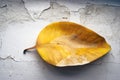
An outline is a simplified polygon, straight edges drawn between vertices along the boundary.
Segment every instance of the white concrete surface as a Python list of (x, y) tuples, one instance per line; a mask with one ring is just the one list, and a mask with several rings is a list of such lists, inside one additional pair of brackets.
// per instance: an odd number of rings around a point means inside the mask
[[(117, 0), (111, 1), (113, 0), (0, 0), (0, 80), (119, 80), (120, 76), (120, 69), (119, 71), (120, 65), (120, 17), (120, 2)], [(34, 50), (25, 55), (23, 55), (23, 50), (26, 48), (34, 45), (36, 41), (38, 34), (43, 27), (51, 22), (58, 21), (70, 21), (78, 23), (87, 27), (93, 30), (103, 36), (111, 46), (113, 48), (112, 49), (108, 54), (96, 61), (87, 65), (81, 66), (64, 68), (60, 68), (54, 67), (44, 62), (40, 57), (36, 51), (37, 50)]]

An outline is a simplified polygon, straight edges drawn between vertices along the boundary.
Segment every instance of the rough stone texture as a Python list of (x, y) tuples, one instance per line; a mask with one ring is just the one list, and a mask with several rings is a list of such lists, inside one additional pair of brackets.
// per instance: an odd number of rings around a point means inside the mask
[(48, 0), (24, 0), (25, 4), (26, 9), (27, 7), (28, 12), (34, 20), (39, 19), (39, 17), (43, 10), (44, 12), (45, 9), (49, 9), (50, 5), (50, 1)]
[(1, 0), (0, 3), (0, 23), (3, 23), (15, 21), (17, 22), (18, 20), (18, 23), (21, 19), (21, 21), (24, 20), (30, 20), (30, 16), (27, 11), (27, 9), (26, 9), (23, 1), (21, 0)]
[(68, 8), (63, 5), (61, 5), (55, 2), (51, 2), (50, 5), (50, 7), (42, 12), (40, 15), (40, 19), (51, 21), (65, 20), (68, 20), (70, 15), (70, 12)]
[[(120, 26), (119, 28), (120, 22), (120, 2), (117, 0), (111, 1), (113, 0), (59, 0), (0, 0), (0, 80), (119, 80), (120, 76), (120, 70), (119, 72), (120, 63)], [(65, 68), (57, 68), (50, 65), (44, 62), (40, 57), (36, 51), (37, 50), (34, 50), (25, 55), (23, 55), (23, 50), (27, 47), (33, 46), (34, 45), (39, 32), (43, 27), (51, 22), (56, 21), (62, 21), (60, 20), (71, 21), (72, 21), (83, 25), (93, 30), (103, 36), (110, 44), (112, 48), (112, 49), (108, 54), (96, 61), (90, 64), (82, 66)]]

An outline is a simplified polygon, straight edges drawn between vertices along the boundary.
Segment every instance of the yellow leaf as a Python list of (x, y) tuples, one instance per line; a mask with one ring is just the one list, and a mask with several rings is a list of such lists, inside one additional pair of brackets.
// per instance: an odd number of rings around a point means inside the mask
[(87, 64), (101, 57), (109, 52), (111, 48), (110, 46), (103, 37), (99, 35), (93, 31), (81, 25), (71, 22), (55, 22), (46, 26), (39, 34), (37, 39), (36, 46), (35, 46), (42, 59), (44, 60), (48, 63), (52, 65), (60, 67), (69, 66), (74, 66)]

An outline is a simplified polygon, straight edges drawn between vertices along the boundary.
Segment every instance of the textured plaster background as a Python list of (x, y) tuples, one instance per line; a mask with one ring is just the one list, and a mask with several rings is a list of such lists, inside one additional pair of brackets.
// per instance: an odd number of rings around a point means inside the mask
[[(120, 78), (120, 69), (119, 71), (120, 65), (120, 1), (118, 0), (0, 0), (0, 80), (119, 80)], [(57, 68), (50, 65), (49, 65), (42, 60), (37, 53), (36, 50), (34, 50), (25, 55), (23, 55), (23, 50), (26, 48), (34, 45), (39, 32), (45, 26), (51, 22), (55, 22), (53, 21), (72, 21), (78, 23), (87, 27), (93, 30), (103, 36), (108, 42), (111, 45), (112, 49), (109, 53), (100, 59), (90, 64), (82, 66), (65, 68)]]

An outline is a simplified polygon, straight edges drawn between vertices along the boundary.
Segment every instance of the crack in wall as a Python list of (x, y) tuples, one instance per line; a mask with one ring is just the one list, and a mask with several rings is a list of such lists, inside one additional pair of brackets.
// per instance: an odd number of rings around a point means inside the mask
[(59, 3), (54, 2), (50, 2), (50, 7), (49, 7), (46, 9), (45, 9), (40, 13), (39, 18), (40, 19), (51, 21), (64, 20), (69, 20), (70, 16), (70, 11), (66, 6), (58, 4)]
[[(104, 10), (104, 6), (105, 8), (114, 7), (120, 7), (120, 6), (114, 6), (106, 4), (98, 4), (100, 5), (92, 4), (86, 4), (86, 7), (84, 8), (79, 8), (78, 11), (82, 13), (84, 15), (89, 16), (89, 15), (94, 17), (95, 16), (100, 15), (99, 14), (102, 7)], [(92, 15), (93, 13), (94, 15), (94, 16)], [(82, 11), (81, 12), (81, 10), (82, 10)]]
[(6, 59), (11, 60), (17, 62), (19, 62), (13, 58), (14, 57), (8, 56), (4, 58), (0, 57), (0, 61), (3, 60), (8, 60)]
[(27, 21), (31, 20), (34, 21), (34, 20), (29, 13), (28, 9), (26, 8), (24, 0), (2, 0), (0, 4), (0, 25), (8, 24), (12, 22), (16, 22)]
[(23, 0), (21, 0), (22, 4), (23, 2), (24, 8), (29, 16), (30, 16), (31, 20), (35, 21), (34, 18), (33, 19), (25, 5), (25, 1)]
[(39, 17), (42, 16), (43, 13), (48, 10), (52, 8), (51, 7), (50, 5), (49, 7), (41, 11), (41, 12), (39, 16)]
[[(48, 8), (50, 5), (50, 1), (48, 0), (33, 0), (35, 1), (29, 0), (23, 0), (24, 2), (25, 7), (27, 10), (29, 14), (33, 20), (38, 21), (39, 20), (39, 16), (42, 11), (44, 11), (44, 9)], [(32, 6), (31, 7), (31, 5), (32, 5)]]

